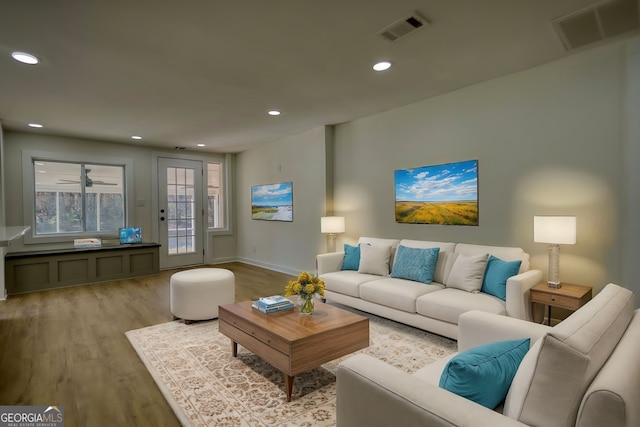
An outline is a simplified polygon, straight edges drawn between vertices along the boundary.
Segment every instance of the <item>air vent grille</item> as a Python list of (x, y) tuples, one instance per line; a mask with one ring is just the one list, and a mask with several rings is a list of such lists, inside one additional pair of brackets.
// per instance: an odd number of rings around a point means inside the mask
[(612, 37), (640, 29), (640, 16), (638, 4), (638, 0), (608, 0), (596, 4), (590, 7), (551, 21), (554, 27), (567, 50), (571, 50)]
[(395, 22), (378, 32), (379, 36), (388, 41), (394, 42), (412, 33), (418, 29), (422, 28), (429, 24), (429, 22), (417, 12), (415, 11)]
[(187, 147), (179, 146), (175, 146), (175, 150), (185, 150), (186, 148)]

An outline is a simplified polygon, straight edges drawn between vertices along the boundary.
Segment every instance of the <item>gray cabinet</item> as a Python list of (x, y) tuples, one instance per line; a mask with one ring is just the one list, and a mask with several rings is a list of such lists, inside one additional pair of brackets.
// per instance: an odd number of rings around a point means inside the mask
[(143, 243), (132, 245), (121, 245), (103, 246), (99, 248), (89, 248), (46, 251), (9, 253), (5, 255), (5, 278), (6, 288), (9, 295), (83, 284), (158, 274), (159, 270), (159, 243)]

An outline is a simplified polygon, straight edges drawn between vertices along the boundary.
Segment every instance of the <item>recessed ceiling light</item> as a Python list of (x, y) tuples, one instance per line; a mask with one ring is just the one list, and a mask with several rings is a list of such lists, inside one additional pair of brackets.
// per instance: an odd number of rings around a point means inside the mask
[(272, 116), (278, 116), (282, 113), (280, 111), (276, 110), (272, 110), (268, 111), (268, 114)]
[(31, 54), (24, 52), (13, 52), (11, 55), (15, 60), (20, 62), (26, 64), (34, 65), (39, 63), (39, 59), (35, 56)]
[(133, 135), (135, 136), (131, 136), (131, 139), (137, 140), (141, 140), (142, 138), (141, 136)]
[(205, 147), (206, 145), (202, 143), (198, 143), (197, 146), (200, 147)]
[(383, 62), (379, 62), (373, 65), (373, 69), (376, 71), (383, 71), (388, 69), (392, 66), (391, 62), (385, 61), (381, 61)]
[(43, 126), (42, 124), (36, 123), (29, 123), (28, 126), (34, 128), (42, 128)]

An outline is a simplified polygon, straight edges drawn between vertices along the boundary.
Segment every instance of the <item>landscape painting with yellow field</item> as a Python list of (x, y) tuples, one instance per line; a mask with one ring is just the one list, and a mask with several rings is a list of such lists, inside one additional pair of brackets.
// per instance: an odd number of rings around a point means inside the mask
[(470, 160), (461, 162), (415, 168), (395, 171), (395, 214), (396, 222), (403, 223), (426, 224), (463, 225), (478, 226), (478, 160)]

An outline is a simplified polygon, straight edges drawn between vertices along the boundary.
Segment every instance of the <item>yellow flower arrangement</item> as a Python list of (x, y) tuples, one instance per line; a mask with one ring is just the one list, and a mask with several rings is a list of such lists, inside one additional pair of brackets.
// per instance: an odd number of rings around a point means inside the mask
[(325, 286), (324, 281), (315, 276), (314, 276), (307, 272), (302, 272), (295, 281), (294, 279), (288, 283), (285, 288), (284, 296), (291, 296), (298, 295), (304, 298), (310, 297), (317, 293), (320, 297), (324, 296)]
[(316, 294), (322, 297), (324, 296), (325, 288), (325, 284), (323, 280), (306, 272), (302, 272), (296, 280), (289, 281), (285, 288), (284, 296), (291, 296), (298, 295), (300, 299), (300, 311), (305, 315), (310, 315), (314, 309), (314, 305), (313, 296)]

